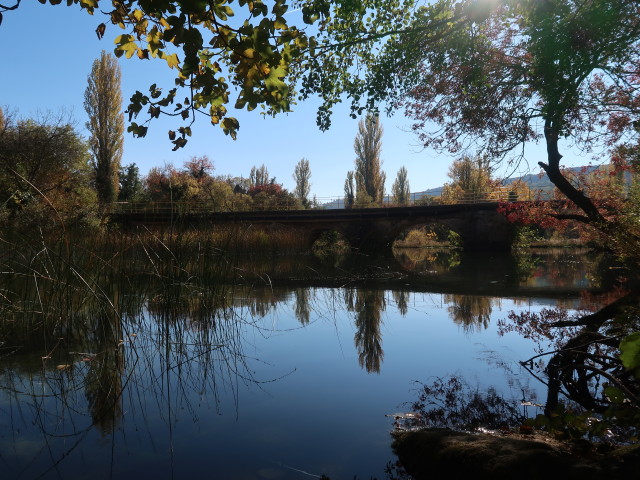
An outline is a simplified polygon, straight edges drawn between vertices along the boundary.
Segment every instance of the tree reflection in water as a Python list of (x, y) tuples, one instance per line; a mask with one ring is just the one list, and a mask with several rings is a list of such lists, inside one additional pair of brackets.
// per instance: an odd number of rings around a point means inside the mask
[[(597, 438), (613, 438), (620, 434), (623, 439), (638, 438), (640, 431), (640, 380), (628, 369), (623, 366), (621, 359), (621, 342), (629, 335), (640, 330), (640, 295), (634, 290), (601, 308), (593, 307), (592, 313), (568, 315), (566, 311), (559, 309), (549, 309), (535, 315), (511, 314), (512, 330), (521, 331), (525, 328), (527, 336), (540, 344), (545, 339), (551, 339), (551, 349), (523, 361), (522, 365), (538, 378), (542, 378), (547, 387), (545, 413), (547, 421), (540, 419), (543, 425), (558, 428), (552, 421), (565, 418), (566, 423), (559, 428), (572, 435), (587, 435)], [(572, 403), (567, 405), (563, 398)]]
[[(437, 379), (420, 387), (417, 399), (411, 404), (412, 414), (397, 417), (397, 428), (401, 430), (444, 427), (459, 430), (486, 428), (499, 429), (538, 428), (563, 440), (589, 440), (608, 443), (637, 443), (640, 433), (640, 379), (623, 366), (620, 353), (621, 341), (631, 333), (640, 331), (640, 295), (636, 291), (625, 294), (600, 309), (592, 303), (592, 312), (572, 313), (561, 308), (543, 309), (539, 312), (512, 312), (507, 319), (498, 322), (500, 335), (514, 331), (536, 343), (538, 354), (520, 362), (521, 366), (546, 387), (546, 402), (536, 405), (535, 393), (512, 377), (510, 382), (522, 395), (522, 399), (506, 399), (490, 387), (484, 392), (480, 387), (467, 384), (464, 378), (455, 375)], [(495, 364), (509, 375), (510, 366), (499, 359)], [(526, 406), (538, 407), (539, 415), (526, 411)]]
[[(238, 406), (241, 387), (264, 381), (254, 375), (254, 362), (244, 353), (247, 345), (255, 346), (253, 338), (273, 331), (259, 321), (276, 319), (281, 304), (290, 304), (294, 330), (309, 333), (317, 320), (335, 320), (335, 312), (347, 311), (355, 331), (353, 339), (360, 369), (380, 374), (383, 362), (382, 315), (396, 303), (398, 315), (406, 316), (417, 295), (432, 291), (420, 283), (431, 274), (395, 275), (395, 271), (375, 267), (384, 273), (393, 271), (392, 282), (371, 284), (341, 269), (330, 289), (319, 293), (322, 284), (296, 282), (293, 288), (279, 288), (276, 281), (262, 271), (251, 277), (256, 281), (231, 286), (208, 275), (207, 265), (193, 275), (174, 257), (171, 263), (153, 265), (160, 269), (158, 275), (120, 274), (129, 267), (131, 258), (124, 259), (121, 268), (108, 273), (91, 264), (84, 269), (95, 274), (82, 276), (71, 270), (62, 270), (54, 282), (50, 262), (43, 268), (31, 265), (38, 275), (7, 279), (3, 272), (0, 294), (0, 380), (3, 391), (0, 408), (6, 420), (7, 434), (0, 432), (0, 440), (13, 454), (10, 461), (25, 469), (25, 479), (56, 468), (93, 431), (125, 444), (129, 441), (118, 436), (144, 427), (153, 436), (149, 411), (158, 416), (170, 438), (184, 411), (196, 424), (200, 401), (222, 412), (229, 397), (232, 409)], [(467, 292), (466, 285), (442, 295), (452, 320), (469, 332), (487, 328), (493, 305), (490, 298)], [(442, 261), (442, 271), (455, 271), (477, 283), (487, 281), (471, 268), (458, 265), (459, 255), (450, 259), (436, 255), (428, 261)], [(40, 432), (26, 461), (20, 454), (18, 429), (28, 430), (32, 418)], [(568, 363), (562, 361), (556, 370), (562, 391), (570, 391), (569, 377), (578, 379), (579, 367), (569, 376)], [(578, 352), (574, 349), (564, 355), (575, 364), (591, 359), (592, 351)], [(287, 273), (304, 271), (302, 266), (289, 261)], [(615, 373), (614, 367), (598, 363), (600, 369)], [(372, 384), (384, 377), (370, 376)], [(567, 284), (573, 280), (568, 266)], [(164, 439), (154, 437), (152, 442), (163, 443)], [(613, 329), (600, 334), (611, 337)], [(425, 262), (424, 269), (435, 270)], [(458, 274), (450, 276), (457, 284)], [(499, 273), (511, 271), (505, 266)], [(150, 271), (148, 264), (140, 271)]]
[(123, 391), (123, 386), (122, 382), (125, 375), (125, 361), (123, 350), (119, 343), (121, 337), (120, 318), (116, 315), (101, 314), (97, 321), (94, 351), (99, 353), (80, 352), (80, 361), (85, 362), (88, 367), (84, 380), (85, 393), (93, 423), (105, 435), (113, 434), (122, 415), (122, 405), (121, 398)]
[(444, 295), (444, 302), (449, 304), (448, 311), (453, 322), (462, 327), (464, 331), (471, 333), (477, 330), (487, 329), (489, 325), (492, 308), (492, 297), (464, 295)]
[(382, 347), (381, 320), (382, 313), (386, 307), (384, 291), (376, 290), (348, 288), (345, 292), (345, 300), (348, 311), (355, 313), (355, 321), (356, 331), (354, 339), (360, 366), (366, 369), (367, 373), (379, 373), (384, 354)]
[[(459, 375), (451, 375), (442, 378), (438, 377), (429, 383), (420, 384), (417, 394), (417, 399), (410, 404), (412, 414), (396, 418), (396, 428), (403, 430), (410, 430), (418, 428), (445, 428), (463, 430), (492, 429), (511, 428), (522, 423), (526, 418), (520, 406), (520, 401), (515, 398), (506, 398), (492, 386), (487, 387), (485, 391), (477, 386), (470, 385), (465, 378)], [(528, 387), (523, 386), (523, 392), (528, 391)]]
[(406, 316), (408, 312), (408, 307), (410, 296), (410, 292), (403, 290), (392, 290), (392, 295), (396, 304), (398, 311), (402, 316)]
[(303, 325), (309, 324), (311, 312), (310, 299), (310, 288), (297, 288), (294, 290), (295, 300), (295, 315), (298, 321)]
[[(57, 323), (51, 328), (44, 322), (37, 324), (25, 321), (20, 328), (5, 322), (0, 334), (4, 347), (9, 337), (15, 347), (2, 352), (11, 355), (4, 358), (0, 370), (0, 385), (4, 398), (0, 408), (14, 435), (13, 445), (31, 445), (26, 453), (15, 446), (3, 453), (4, 462), (10, 460), (29, 479), (55, 471), (94, 430), (114, 439), (115, 432), (124, 435), (125, 429), (119, 429), (125, 411), (140, 427), (146, 422), (148, 413), (157, 407), (168, 427), (169, 438), (180, 410), (196, 411), (191, 404), (193, 398), (203, 399), (220, 410), (219, 391), (230, 392), (236, 408), (239, 384), (258, 383), (243, 351), (243, 329), (251, 323), (250, 307), (227, 308), (223, 301), (229, 296), (216, 291), (199, 290), (188, 295), (182, 290), (168, 288), (155, 295), (146, 308), (136, 299), (115, 295), (109, 301), (113, 309), (88, 310)], [(271, 301), (248, 302), (260, 310)], [(53, 342), (42, 347), (41, 340), (53, 338)], [(0, 438), (3, 443), (9, 439), (3, 433)], [(33, 426), (40, 435), (34, 438)], [(150, 424), (145, 427), (151, 432), (154, 427)], [(126, 306), (122, 301), (133, 300)], [(223, 299), (220, 305), (215, 298)]]

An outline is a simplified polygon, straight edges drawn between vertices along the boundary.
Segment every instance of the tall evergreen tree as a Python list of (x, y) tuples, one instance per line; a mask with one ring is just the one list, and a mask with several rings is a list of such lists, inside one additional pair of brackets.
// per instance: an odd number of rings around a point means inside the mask
[(144, 193), (143, 183), (139, 173), (139, 170), (135, 163), (133, 163), (120, 168), (119, 183), (118, 201), (133, 201), (141, 199)]
[(405, 167), (403, 165), (399, 171), (398, 171), (396, 179), (392, 186), (392, 194), (394, 203), (405, 205), (409, 203), (410, 197), (410, 188), (408, 178), (408, 173)]
[(310, 189), (311, 185), (310, 180), (311, 174), (309, 162), (306, 158), (302, 158), (295, 167), (293, 178), (295, 180), (296, 184), (294, 192), (295, 195), (301, 202), (306, 209), (309, 205), (309, 201), (308, 197), (310, 193)]
[(354, 148), (356, 155), (355, 165), (356, 195), (357, 199), (361, 201), (364, 196), (368, 197), (373, 203), (382, 203), (384, 196), (384, 184), (386, 179), (386, 175), (381, 169), (382, 162), (380, 158), (383, 129), (377, 116), (369, 114), (365, 118), (360, 120), (358, 127), (358, 131), (354, 143)]
[(90, 133), (89, 143), (95, 175), (95, 183), (100, 203), (108, 203), (116, 200), (118, 196), (120, 164), (123, 152), (124, 115), (122, 111), (121, 80), (121, 73), (116, 58), (102, 50), (100, 57), (94, 61), (90, 73), (84, 99), (84, 107), (89, 119), (86, 126)]

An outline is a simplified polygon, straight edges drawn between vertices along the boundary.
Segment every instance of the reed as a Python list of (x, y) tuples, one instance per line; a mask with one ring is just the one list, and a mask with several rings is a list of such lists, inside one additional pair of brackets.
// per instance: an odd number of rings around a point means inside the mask
[(106, 432), (113, 431), (122, 415), (123, 395), (135, 391), (156, 392), (153, 396), (164, 402), (184, 402), (187, 397), (167, 399), (159, 386), (166, 382), (181, 386), (181, 391), (210, 392), (212, 399), (222, 385), (236, 390), (238, 381), (254, 381), (243, 351), (244, 325), (260, 317), (260, 309), (243, 301), (249, 295), (237, 283), (243, 280), (229, 252), (220, 248), (226, 241), (230, 246), (235, 240), (229, 236), (222, 240), (196, 232), (134, 232), (125, 234), (107, 231), (92, 237), (73, 235), (24, 237), (16, 235), (0, 239), (0, 355), (3, 359), (3, 368), (0, 372), (3, 388), (17, 398), (40, 405), (43, 384), (59, 404), (59, 412), (69, 411), (46, 424), (47, 411), (41, 413), (43, 435), (80, 436), (77, 423), (62, 421), (81, 412), (90, 417), (90, 428), (97, 427)]
[[(29, 337), (29, 345), (40, 344), (40, 351), (50, 348), (58, 337), (83, 339), (92, 329), (98, 328), (93, 318), (135, 318), (145, 308), (162, 303), (162, 309), (180, 310), (185, 303), (195, 309), (205, 292), (209, 307), (219, 299), (232, 297), (226, 289), (231, 285), (246, 283), (268, 283), (273, 265), (269, 258), (283, 253), (300, 252), (306, 247), (304, 239), (294, 230), (282, 229), (267, 230), (241, 226), (221, 229), (184, 229), (154, 230), (143, 228), (131, 231), (103, 230), (87, 235), (83, 232), (66, 232), (56, 235), (25, 235), (16, 233), (0, 237), (0, 341)], [(294, 264), (279, 273), (297, 277)], [(41, 342), (33, 341), (33, 331), (40, 332)]]

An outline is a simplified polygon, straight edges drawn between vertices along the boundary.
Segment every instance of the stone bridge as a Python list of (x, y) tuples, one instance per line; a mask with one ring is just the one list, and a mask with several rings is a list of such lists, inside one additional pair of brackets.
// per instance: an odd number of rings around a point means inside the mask
[(204, 212), (179, 214), (166, 211), (122, 211), (112, 214), (112, 221), (124, 224), (167, 224), (171, 222), (178, 222), (184, 226), (208, 224), (213, 225), (231, 225), (235, 224), (268, 226), (273, 228), (284, 227), (294, 228), (305, 234), (311, 245), (324, 231), (336, 231), (341, 233), (350, 243), (353, 248), (368, 251), (374, 251), (389, 248), (402, 231), (417, 225), (428, 224), (439, 224), (458, 233), (462, 240), (464, 249), (474, 251), (498, 251), (510, 249), (513, 235), (512, 225), (497, 210), (499, 204), (494, 202), (485, 203), (424, 206), (394, 207), (356, 209), (265, 211), (227, 212), (208, 213)]

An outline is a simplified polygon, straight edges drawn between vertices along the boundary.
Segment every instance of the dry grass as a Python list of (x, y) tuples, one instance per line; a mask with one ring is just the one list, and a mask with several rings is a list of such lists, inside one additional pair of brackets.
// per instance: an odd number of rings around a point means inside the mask
[(404, 237), (396, 240), (393, 244), (394, 248), (445, 248), (455, 246), (451, 241), (451, 239), (447, 234), (450, 232), (436, 232), (425, 226), (412, 229), (408, 231)]

